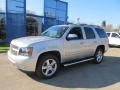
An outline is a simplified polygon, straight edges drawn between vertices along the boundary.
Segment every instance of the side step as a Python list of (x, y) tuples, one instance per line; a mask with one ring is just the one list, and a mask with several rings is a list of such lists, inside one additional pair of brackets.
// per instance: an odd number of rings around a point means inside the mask
[(74, 62), (63, 64), (65, 67), (77, 64), (89, 61), (91, 61), (95, 58), (88, 58), (90, 59), (86, 59)]

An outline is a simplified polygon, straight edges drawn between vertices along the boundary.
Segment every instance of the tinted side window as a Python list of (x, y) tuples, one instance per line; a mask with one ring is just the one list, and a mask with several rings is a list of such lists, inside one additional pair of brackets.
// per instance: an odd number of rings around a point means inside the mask
[(107, 33), (107, 36), (110, 37), (110, 33)]
[(120, 38), (118, 34), (114, 33), (112, 33), (112, 37), (119, 38)]
[(86, 36), (87, 39), (95, 39), (95, 34), (92, 28), (86, 27), (84, 27), (84, 29)]
[(74, 40), (83, 39), (83, 36), (81, 28), (77, 27), (79, 28), (75, 28), (71, 29), (71, 30), (68, 35), (67, 38), (70, 34), (74, 34), (78, 37), (71, 40)]
[(99, 28), (95, 28), (96, 31), (100, 38), (106, 38), (107, 36), (104, 30)]

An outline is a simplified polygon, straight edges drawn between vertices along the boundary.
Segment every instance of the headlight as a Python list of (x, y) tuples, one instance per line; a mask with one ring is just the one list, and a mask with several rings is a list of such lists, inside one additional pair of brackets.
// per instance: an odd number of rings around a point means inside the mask
[(33, 48), (34, 47), (29, 47), (25, 48), (20, 48), (19, 53), (19, 55), (24, 56), (32, 56)]

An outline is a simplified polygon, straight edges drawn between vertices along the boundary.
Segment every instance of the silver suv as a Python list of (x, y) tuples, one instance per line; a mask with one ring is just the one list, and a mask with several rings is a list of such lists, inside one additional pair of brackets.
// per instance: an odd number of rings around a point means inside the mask
[(33, 36), (20, 38), (16, 39), (11, 42), (10, 49), (8, 52), (8, 57), (10, 61), (14, 64), (20, 69), (28, 71), (35, 71), (36, 75), (41, 78), (50, 78), (54, 76), (57, 72), (59, 69), (61, 65), (67, 66), (83, 62), (88, 61), (92, 61), (97, 64), (100, 64), (103, 60), (104, 53), (108, 50), (109, 46), (108, 45), (109, 41), (108, 40), (107, 35), (104, 30), (100, 27), (99, 26), (82, 24), (80, 25), (59, 25), (51, 27), (45, 31), (43, 32), (41, 36)]

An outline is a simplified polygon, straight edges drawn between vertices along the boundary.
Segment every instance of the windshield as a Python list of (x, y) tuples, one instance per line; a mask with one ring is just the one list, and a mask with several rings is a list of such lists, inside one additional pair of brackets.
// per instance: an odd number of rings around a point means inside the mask
[(43, 35), (41, 36), (47, 36), (53, 38), (58, 38), (62, 37), (64, 33), (65, 33), (68, 28), (69, 27), (63, 26), (53, 26), (49, 28), (41, 34)]

